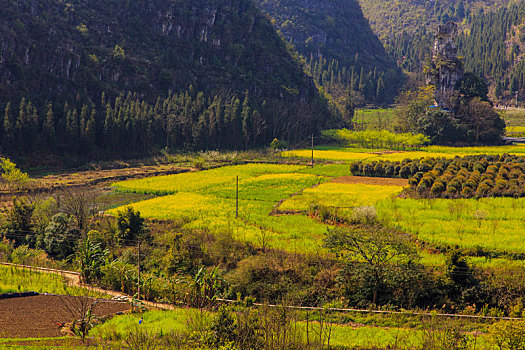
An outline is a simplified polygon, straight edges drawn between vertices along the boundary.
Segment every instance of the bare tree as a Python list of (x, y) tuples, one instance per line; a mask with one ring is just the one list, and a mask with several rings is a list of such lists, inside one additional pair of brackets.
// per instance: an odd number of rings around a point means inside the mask
[(98, 319), (94, 312), (94, 310), (99, 300), (93, 298), (92, 292), (88, 289), (83, 289), (81, 295), (77, 296), (69, 295), (65, 295), (60, 297), (63, 307), (72, 318), (71, 331), (80, 337), (83, 344), (89, 332), (97, 323)]
[(74, 217), (78, 227), (81, 232), (85, 229), (88, 217), (97, 213), (99, 209), (99, 204), (96, 193), (83, 187), (79, 187), (75, 188), (67, 188), (57, 199), (61, 211), (70, 216)]

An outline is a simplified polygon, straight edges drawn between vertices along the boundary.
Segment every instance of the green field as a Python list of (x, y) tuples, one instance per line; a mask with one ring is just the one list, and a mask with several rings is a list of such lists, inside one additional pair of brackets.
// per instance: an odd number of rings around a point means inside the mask
[[(328, 226), (305, 215), (312, 203), (341, 208), (376, 205), (380, 219), (413, 235), (422, 241), (437, 247), (458, 247), (506, 254), (511, 253), (525, 253), (525, 247), (522, 243), (524, 234), (525, 199), (500, 198), (470, 199), (447, 199), (425, 200), (393, 198), (402, 191), (403, 186), (386, 186), (366, 184), (335, 183), (330, 180), (343, 175), (349, 175), (349, 164), (344, 162), (327, 165), (318, 165), (313, 168), (295, 165), (253, 164), (226, 167), (193, 173), (188, 173), (121, 182), (114, 185), (115, 190), (124, 192), (169, 194), (133, 204), (134, 208), (146, 217), (184, 220), (186, 227), (205, 229), (212, 232), (230, 232), (234, 238), (295, 252), (317, 252), (322, 250), (322, 240)], [(493, 154), (504, 153), (525, 154), (525, 146), (478, 147), (458, 148), (432, 146), (418, 152), (372, 153), (368, 150), (361, 149), (324, 147), (314, 153), (319, 158), (324, 157), (341, 160), (356, 159), (380, 159), (399, 160), (409, 157), (438, 156), (447, 157), (470, 154)], [(493, 266), (504, 265), (504, 261), (478, 259), (474, 258), (473, 262), (483, 266)], [(237, 175), (239, 175), (239, 218), (235, 217), (235, 188)], [(422, 259), (430, 265), (442, 265), (443, 258), (427, 256)], [(295, 215), (269, 215), (277, 209), (284, 211), (297, 211)], [(117, 213), (118, 208), (109, 212)]]
[(507, 132), (509, 127), (520, 127), (525, 125), (525, 111), (521, 109), (520, 110), (510, 109), (508, 110), (500, 110), (498, 111), (502, 117), (504, 119), (507, 126)]
[(351, 208), (361, 206), (368, 206), (376, 204), (377, 201), (395, 196), (401, 192), (403, 188), (402, 186), (385, 186), (379, 185), (357, 184), (325, 183), (316, 187), (305, 189), (300, 195), (294, 196), (286, 200), (280, 205), (279, 209), (284, 210), (296, 210), (303, 211), (308, 209), (311, 203), (319, 203), (328, 206), (332, 206), (340, 208)]
[[(470, 321), (466, 323), (449, 319), (407, 317), (396, 315), (369, 315), (348, 313), (335, 316), (334, 320), (339, 319), (338, 323), (324, 323), (324, 332), (330, 332), (330, 345), (337, 348), (346, 349), (370, 349), (375, 348), (410, 349), (419, 348), (430, 341), (436, 346), (447, 344), (446, 338), (450, 340), (456, 326), (467, 330), (477, 326), (475, 333), (470, 333), (465, 337), (466, 341), (471, 347), (475, 344), (475, 349), (496, 349), (492, 342), (491, 333), (487, 331), (490, 323), (484, 325)], [(136, 339), (136, 334), (147, 334), (150, 340), (155, 339), (161, 342), (171, 337), (183, 343), (190, 334), (192, 340), (205, 339), (210, 330), (216, 316), (214, 312), (192, 309), (177, 309), (169, 311), (150, 311), (140, 314), (133, 314), (117, 316), (90, 331), (90, 336), (108, 342), (126, 342), (129, 337)], [(302, 341), (306, 343), (306, 330), (305, 313), (296, 313), (291, 322), (291, 327)], [(309, 324), (310, 341), (316, 341), (318, 336), (319, 323), (312, 320)], [(310, 319), (317, 317), (310, 314)]]
[(395, 108), (386, 108), (372, 109), (364, 108), (362, 109), (357, 109), (354, 114), (353, 121), (358, 124), (358, 128), (363, 128), (366, 130), (392, 130), (392, 124), (395, 114)]
[(506, 128), (506, 132), (509, 133), (525, 133), (525, 126), (507, 126)]
[(0, 293), (10, 293), (34, 291), (40, 293), (66, 294), (72, 291), (72, 288), (68, 287), (65, 279), (61, 276), (56, 274), (39, 272), (34, 270), (15, 268), (17, 267), (0, 266)]
[[(270, 247), (285, 249), (291, 251), (307, 251), (314, 252), (320, 249), (319, 242), (326, 231), (326, 226), (308, 217), (299, 215), (274, 216), (269, 215), (281, 199), (285, 199), (297, 192), (329, 180), (324, 174), (329, 173), (340, 174), (344, 171), (348, 172), (348, 166), (337, 165), (320, 166), (313, 169), (302, 166), (263, 164), (248, 164), (250, 165), (231, 166), (194, 173), (188, 173), (116, 183), (115, 190), (145, 193), (174, 193), (169, 195), (155, 198), (133, 204), (134, 209), (140, 211), (143, 216), (167, 219), (185, 220), (187, 228), (198, 228), (216, 232), (230, 232), (235, 238), (264, 244)], [(239, 175), (239, 217), (235, 218), (236, 210), (236, 179)], [(120, 209), (109, 211), (114, 214)]]
[(397, 199), (384, 201), (378, 204), (378, 212), (385, 221), (410, 233), (422, 240), (437, 245), (458, 246), (464, 248), (492, 250), (508, 253), (514, 252), (525, 253), (525, 248), (522, 241), (525, 236), (525, 227), (522, 220), (525, 216), (525, 199), (503, 198), (459, 199), (434, 199), (430, 200), (402, 199)]
[[(404, 159), (412, 159), (430, 157), (436, 157), (453, 158), (456, 156), (462, 156), (484, 154), (502, 154), (506, 153), (520, 155), (525, 155), (525, 145), (511, 145), (507, 146), (466, 147), (427, 146), (429, 147), (423, 147), (420, 151), (405, 151), (407, 152), (395, 151), (377, 150), (358, 148), (319, 147), (314, 150), (314, 159), (323, 159), (345, 161), (349, 162), (358, 161), (378, 161), (382, 160), (393, 161), (401, 161)], [(303, 149), (283, 152), (282, 157), (294, 157), (311, 159), (311, 150)]]
[[(108, 341), (121, 340), (131, 333), (141, 331), (151, 335), (167, 335), (173, 332), (195, 332), (197, 322), (201, 327), (209, 330), (214, 316), (213, 312), (190, 309), (177, 309), (172, 311), (151, 311), (141, 314), (124, 315), (115, 317), (92, 330), (90, 335)], [(333, 324), (330, 345), (350, 349), (358, 347), (365, 347), (369, 348), (378, 347), (385, 348), (394, 344), (415, 345), (421, 342), (421, 331), (412, 329), (392, 327), (386, 328), (371, 326), (357, 326)], [(295, 325), (304, 338), (306, 338), (306, 322), (298, 321)], [(313, 322), (309, 326), (315, 330), (319, 325)], [(142, 323), (139, 327), (139, 319), (142, 319)]]
[[(250, 241), (256, 244), (291, 251), (316, 252), (322, 249), (322, 242), (327, 226), (305, 215), (269, 215), (275, 210), (307, 210), (312, 200), (317, 200), (322, 204), (332, 206), (351, 207), (374, 204), (379, 200), (394, 195), (402, 190), (402, 186), (378, 186), (329, 183), (330, 179), (349, 174), (348, 164), (340, 164), (321, 165), (311, 168), (303, 166), (260, 164), (254, 164), (226, 167), (193, 173), (188, 173), (122, 182), (113, 185), (117, 191), (144, 193), (173, 193), (167, 195), (132, 204), (134, 209), (140, 211), (143, 216), (153, 218), (184, 220), (187, 228), (205, 229), (212, 232), (230, 232), (234, 238)], [(236, 176), (239, 175), (239, 218), (235, 217)], [(117, 208), (109, 212), (114, 214), (123, 208)]]

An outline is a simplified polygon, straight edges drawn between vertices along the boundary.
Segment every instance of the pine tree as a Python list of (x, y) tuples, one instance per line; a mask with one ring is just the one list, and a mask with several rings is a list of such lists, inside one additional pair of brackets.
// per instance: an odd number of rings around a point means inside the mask
[(245, 149), (247, 149), (251, 134), (252, 127), (252, 123), (251, 119), (252, 115), (251, 110), (249, 105), (249, 101), (248, 92), (246, 92), (245, 97), (242, 108), (241, 116), (242, 122), (242, 130), (243, 140), (244, 138)]
[(43, 132), (45, 141), (49, 149), (53, 149), (56, 141), (55, 140), (56, 133), (55, 124), (55, 119), (53, 111), (53, 106), (51, 102), (50, 101), (47, 105), (47, 109), (46, 116), (43, 126)]
[(4, 117), (2, 125), (3, 132), (2, 137), (3, 144), (9, 149), (11, 149), (13, 145), (14, 139), (14, 126), (12, 113), (11, 108), (11, 104), (12, 103), (8, 102), (5, 108), (4, 115)]

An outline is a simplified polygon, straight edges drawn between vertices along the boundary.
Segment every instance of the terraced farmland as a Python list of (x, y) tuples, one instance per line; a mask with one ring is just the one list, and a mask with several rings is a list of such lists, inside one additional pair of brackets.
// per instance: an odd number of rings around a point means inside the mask
[[(188, 173), (122, 182), (113, 186), (118, 191), (145, 193), (162, 193), (167, 195), (133, 204), (134, 209), (140, 211), (143, 216), (153, 218), (183, 220), (187, 222), (186, 227), (205, 229), (212, 232), (229, 232), (236, 238), (270, 246), (291, 251), (314, 252), (322, 250), (322, 242), (327, 226), (303, 214), (299, 215), (274, 215), (275, 209), (307, 209), (310, 201), (316, 198), (330, 206), (349, 206), (372, 205), (379, 199), (389, 197), (401, 191), (403, 186), (364, 186), (340, 183), (330, 183), (331, 180), (349, 172), (348, 164), (337, 164), (318, 166), (312, 169), (304, 166), (264, 164), (250, 164), (222, 168), (193, 173)], [(236, 177), (239, 176), (239, 217), (235, 218)], [(114, 213), (123, 208), (118, 208), (109, 212)]]

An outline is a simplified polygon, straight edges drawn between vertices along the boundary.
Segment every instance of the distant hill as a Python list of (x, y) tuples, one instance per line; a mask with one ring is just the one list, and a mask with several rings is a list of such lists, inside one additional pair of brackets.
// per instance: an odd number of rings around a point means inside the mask
[(318, 84), (331, 94), (340, 102), (346, 100), (347, 89), (351, 88), (356, 95), (361, 95), (361, 103), (384, 103), (391, 102), (403, 80), (403, 76), (393, 60), (388, 57), (381, 43), (372, 31), (356, 0), (321, 0), (317, 1), (301, 0), (256, 0), (259, 7), (272, 18), (273, 22), (285, 39), (292, 44), (305, 59), (307, 68)]
[(463, 32), (458, 39), (460, 55), (464, 57), (466, 69), (476, 73), (486, 78), (490, 84), (490, 92), (493, 99), (507, 102), (513, 100), (518, 93), (518, 100), (525, 101), (525, 1), (492, 11), (486, 11), (472, 18), (468, 29)]
[(499, 8), (507, 5), (514, 0), (405, 0), (401, 1), (393, 0), (358, 0), (362, 7), (365, 16), (370, 22), (372, 28), (385, 46), (387, 51), (398, 63), (401, 67), (409, 71), (420, 71), (422, 67), (421, 63), (429, 52), (430, 46), (425, 44), (433, 41), (433, 34), (438, 24), (452, 20), (458, 22), (462, 28), (469, 28), (469, 18), (480, 12)]
[[(5, 152), (28, 154), (38, 150), (57, 153), (100, 156), (143, 153), (166, 146), (177, 148), (237, 148), (269, 143), (273, 137), (298, 140), (322, 127), (333, 115), (311, 79), (305, 75), (297, 60), (292, 56), (270, 22), (250, 0), (89, 0), (26, 0), (20, 1), (0, 0), (0, 109), (9, 105), (0, 126), (0, 145)], [(125, 145), (118, 145), (109, 137), (117, 137)], [(80, 138), (86, 147), (73, 146)]]

